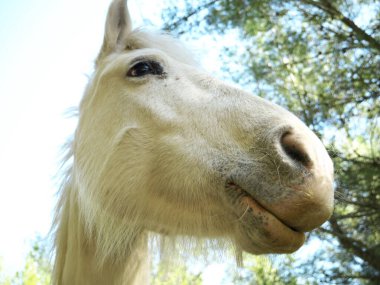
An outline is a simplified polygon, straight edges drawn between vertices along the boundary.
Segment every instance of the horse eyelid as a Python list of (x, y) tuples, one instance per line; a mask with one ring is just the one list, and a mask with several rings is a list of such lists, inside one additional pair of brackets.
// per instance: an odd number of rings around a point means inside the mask
[(127, 76), (130, 77), (141, 77), (139, 76), (133, 76), (131, 71), (135, 68), (140, 64), (147, 64), (151, 69), (152, 73), (149, 74), (156, 75), (163, 75), (165, 74), (164, 69), (161, 63), (158, 61), (154, 59), (145, 57), (137, 57), (139, 58), (135, 58), (129, 65), (130, 66), (127, 72)]
[(157, 61), (156, 59), (146, 56), (140, 56), (138, 57), (137, 57), (130, 61), (129, 65), (129, 69), (130, 68), (134, 66), (138, 63), (143, 62), (153, 61)]

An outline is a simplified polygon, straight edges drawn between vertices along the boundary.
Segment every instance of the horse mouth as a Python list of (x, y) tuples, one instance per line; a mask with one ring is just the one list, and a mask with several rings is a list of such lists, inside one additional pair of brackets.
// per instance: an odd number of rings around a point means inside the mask
[(243, 233), (243, 237), (240, 238), (242, 244), (243, 250), (253, 253), (290, 253), (295, 251), (301, 247), (305, 240), (305, 234), (283, 221), (260, 203), (245, 190), (237, 184), (231, 181), (226, 183), (226, 187), (232, 200), (234, 209), (238, 216), (239, 227)]

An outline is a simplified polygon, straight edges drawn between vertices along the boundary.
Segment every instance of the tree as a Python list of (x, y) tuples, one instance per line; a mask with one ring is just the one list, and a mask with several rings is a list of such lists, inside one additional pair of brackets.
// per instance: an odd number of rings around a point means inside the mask
[[(279, 285), (295, 285), (300, 284), (300, 280), (293, 274), (288, 274), (290, 271), (294, 262), (294, 257), (290, 255), (286, 256), (281, 259), (281, 267), (275, 261), (277, 260), (266, 256), (245, 256), (245, 264), (244, 268), (232, 274), (233, 278), (228, 284), (257, 285), (270, 285), (274, 284)], [(290, 270), (283, 270), (284, 266), (285, 267)]]
[(188, 266), (182, 264), (178, 266), (172, 266), (168, 267), (163, 263), (153, 263), (153, 269), (151, 273), (151, 285), (175, 285), (179, 284), (184, 285), (202, 285), (202, 272), (194, 273), (190, 272)]
[(336, 195), (338, 199), (333, 217), (317, 234), (320, 238), (330, 241), (334, 246), (319, 253), (327, 265), (314, 266), (311, 262), (304, 264), (305, 271), (318, 268), (324, 272), (323, 276), (318, 272), (318, 282), (345, 284), (380, 284), (380, 118), (380, 2), (368, 0), (352, 0), (338, 1), (316, 0), (287, 1), (271, 0), (256, 1), (240, 0), (201, 0), (194, 6), (189, 0), (183, 0), (181, 5), (176, 5), (164, 12), (164, 18), (173, 20), (164, 28), (176, 31), (179, 35), (200, 34), (226, 34), (233, 30), (239, 30), (241, 39), (237, 46), (244, 46), (245, 52), (236, 56), (237, 48), (226, 50), (225, 56), (234, 55), (241, 64), (242, 73), (234, 77), (239, 83), (250, 87), (255, 94), (271, 99), (293, 111), (323, 139), (333, 157), (336, 169)]

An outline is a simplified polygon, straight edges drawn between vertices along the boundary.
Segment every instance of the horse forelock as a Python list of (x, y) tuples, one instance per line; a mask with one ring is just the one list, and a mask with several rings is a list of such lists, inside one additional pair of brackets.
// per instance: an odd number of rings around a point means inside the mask
[[(178, 39), (166, 33), (161, 31), (157, 31), (149, 30), (145, 28), (137, 28), (131, 32), (128, 36), (125, 41), (125, 45), (118, 50), (112, 52), (126, 52), (134, 50), (150, 48), (148, 49), (156, 49), (164, 53), (177, 61), (193, 66), (198, 67), (200, 66), (193, 52), (192, 52)], [(97, 60), (97, 67), (109, 55), (100, 54)]]

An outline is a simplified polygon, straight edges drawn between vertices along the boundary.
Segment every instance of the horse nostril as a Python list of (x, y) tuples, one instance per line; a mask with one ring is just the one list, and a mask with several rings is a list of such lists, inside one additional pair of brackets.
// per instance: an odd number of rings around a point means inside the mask
[(282, 136), (281, 141), (281, 145), (286, 154), (294, 161), (300, 163), (304, 166), (310, 169), (312, 162), (303, 144), (297, 136), (289, 132), (287, 132)]

